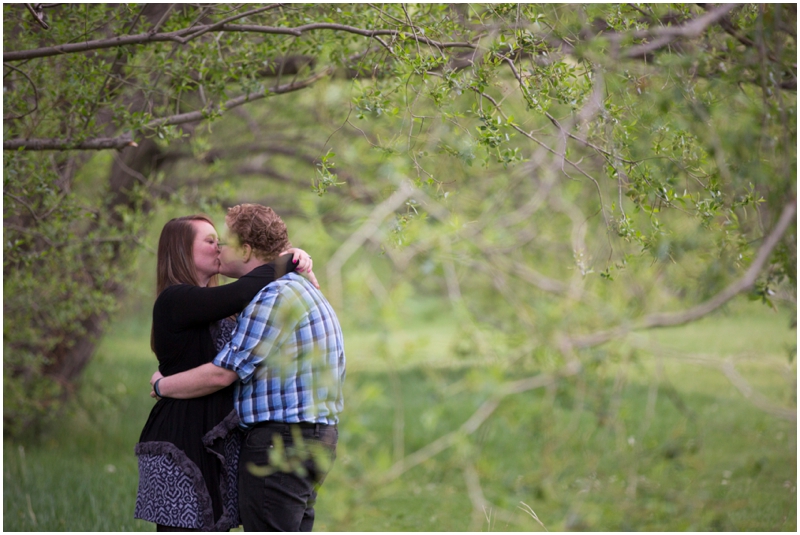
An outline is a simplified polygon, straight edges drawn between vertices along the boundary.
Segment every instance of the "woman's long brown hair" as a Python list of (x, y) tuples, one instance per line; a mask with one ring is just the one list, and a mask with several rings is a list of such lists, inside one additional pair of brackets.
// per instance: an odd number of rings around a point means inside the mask
[[(162, 230), (159, 241), (157, 255), (157, 280), (156, 297), (167, 288), (177, 284), (188, 284), (198, 286), (199, 282), (193, 258), (193, 245), (196, 235), (196, 231), (192, 221), (204, 221), (214, 226), (213, 221), (207, 216), (203, 214), (196, 214), (172, 219), (166, 223)], [(217, 286), (219, 277), (215, 275), (209, 280), (208, 287)], [(153, 330), (151, 326), (151, 349), (155, 352)]]

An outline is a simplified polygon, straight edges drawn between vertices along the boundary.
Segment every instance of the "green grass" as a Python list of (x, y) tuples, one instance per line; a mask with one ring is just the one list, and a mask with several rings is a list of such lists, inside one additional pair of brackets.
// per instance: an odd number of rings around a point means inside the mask
[(150, 375), (154, 370), (155, 359), (149, 349), (148, 327), (134, 324), (116, 324), (104, 341), (84, 377), (81, 392), (68, 412), (42, 441), (22, 444), (6, 439), (3, 452), (4, 472), (4, 530), (21, 531), (152, 531), (152, 525), (132, 519), (138, 474), (133, 448), (152, 405), (147, 388)]
[[(786, 356), (796, 337), (786, 313), (775, 313), (759, 305), (740, 302), (725, 312), (688, 326), (636, 335), (619, 344), (587, 354), (585, 373), (559, 383), (557, 388), (536, 390), (506, 398), (489, 420), (473, 435), (387, 483), (377, 480), (403, 454), (409, 454), (462, 425), (489, 395), (492, 383), (536, 374), (537, 363), (527, 361), (512, 371), (496, 364), (463, 361), (450, 352), (458, 331), (446, 316), (433, 314), (385, 335), (345, 327), (348, 356), (348, 374), (337, 461), (319, 496), (317, 531), (543, 531), (539, 524), (519, 508), (523, 502), (531, 507), (549, 530), (621, 531), (796, 531), (796, 423), (766, 414), (744, 398), (714, 363), (730, 357), (738, 373), (773, 406), (796, 408), (796, 364)], [(152, 404), (148, 394), (148, 380), (154, 368), (146, 322), (134, 319), (113, 325), (88, 370), (77, 403), (40, 442), (4, 441), (4, 531), (153, 531), (153, 525), (132, 519), (138, 477), (133, 447)], [(465, 476), (465, 466), (489, 505), (485, 511), (473, 511)]]

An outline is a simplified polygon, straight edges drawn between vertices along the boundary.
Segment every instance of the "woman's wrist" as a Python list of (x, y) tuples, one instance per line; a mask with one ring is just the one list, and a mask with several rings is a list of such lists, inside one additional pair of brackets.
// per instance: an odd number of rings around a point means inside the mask
[(164, 397), (161, 393), (159, 387), (159, 383), (163, 378), (164, 377), (157, 379), (153, 385), (153, 389), (155, 393), (158, 398), (162, 398)]

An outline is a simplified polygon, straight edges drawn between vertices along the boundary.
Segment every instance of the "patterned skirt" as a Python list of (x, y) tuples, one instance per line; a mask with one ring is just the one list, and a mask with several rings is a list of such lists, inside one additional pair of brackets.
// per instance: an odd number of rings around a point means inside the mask
[[(148, 442), (138, 443), (135, 449), (139, 467), (139, 483), (134, 518), (140, 519), (167, 526), (198, 529), (204, 531), (227, 531), (240, 525), (238, 510), (238, 461), (242, 437), (236, 413), (232, 412), (227, 418), (203, 437), (203, 443), (207, 450), (220, 458), (222, 465), (220, 486), (223, 502), (223, 514), (215, 523), (210, 496), (200, 469), (181, 449), (169, 442)], [(224, 454), (220, 455), (211, 446), (222, 441)]]

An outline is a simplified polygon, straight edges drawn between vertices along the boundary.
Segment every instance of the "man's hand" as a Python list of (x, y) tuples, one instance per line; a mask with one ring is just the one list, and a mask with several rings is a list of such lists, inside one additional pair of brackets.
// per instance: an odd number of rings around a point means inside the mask
[(163, 375), (158, 371), (156, 371), (152, 376), (150, 381), (151, 389), (150, 396), (157, 399), (160, 399), (156, 394), (153, 386), (158, 379), (163, 378)]

